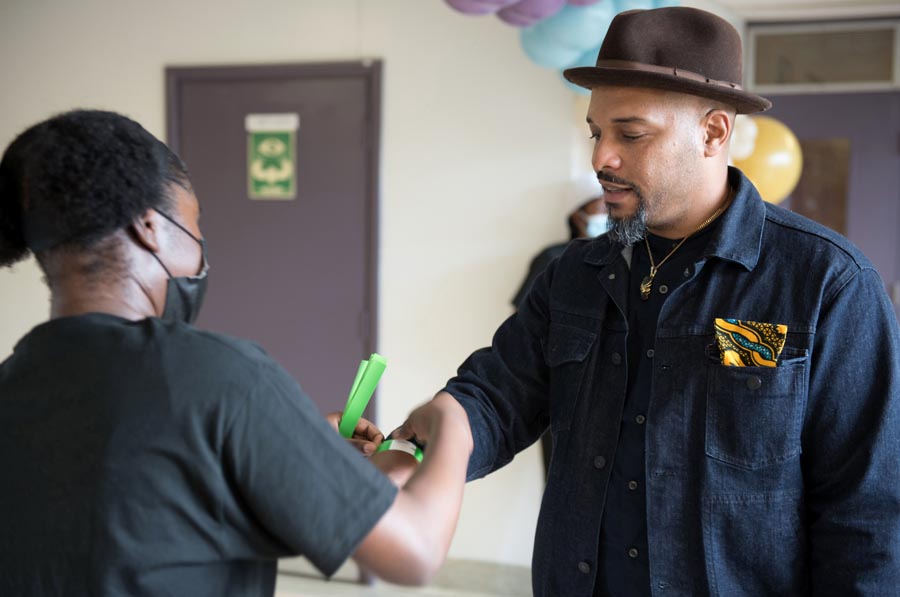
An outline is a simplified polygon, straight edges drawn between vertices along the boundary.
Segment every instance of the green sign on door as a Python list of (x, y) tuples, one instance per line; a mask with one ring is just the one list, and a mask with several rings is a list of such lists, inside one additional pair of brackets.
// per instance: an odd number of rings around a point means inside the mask
[(246, 116), (245, 125), (247, 133), (248, 153), (247, 166), (248, 194), (251, 199), (276, 200), (291, 200), (296, 198), (297, 179), (296, 132), (299, 128), (299, 115), (295, 113), (286, 114), (250, 114)]

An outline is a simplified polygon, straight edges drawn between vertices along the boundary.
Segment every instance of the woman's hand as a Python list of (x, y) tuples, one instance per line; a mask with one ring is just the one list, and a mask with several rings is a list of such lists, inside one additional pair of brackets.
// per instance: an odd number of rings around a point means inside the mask
[[(384, 440), (384, 435), (373, 423), (361, 417), (355, 428), (352, 436), (348, 440), (358, 451), (367, 456), (373, 454), (377, 448)], [(339, 426), (343, 413), (341, 412), (333, 412), (325, 416), (326, 419), (336, 431), (339, 432)]]

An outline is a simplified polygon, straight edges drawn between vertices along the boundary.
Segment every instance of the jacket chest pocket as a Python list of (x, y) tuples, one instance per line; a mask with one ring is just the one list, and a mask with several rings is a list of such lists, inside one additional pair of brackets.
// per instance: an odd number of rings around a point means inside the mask
[(784, 462), (799, 456), (801, 449), (800, 437), (807, 396), (808, 360), (806, 351), (793, 350), (785, 347), (778, 367), (738, 367), (710, 365), (707, 399), (706, 434), (706, 454), (710, 457), (740, 468), (752, 470)]
[(587, 358), (596, 339), (597, 334), (577, 327), (551, 321), (547, 337), (543, 344), (544, 360), (550, 371), (550, 387), (549, 405), (551, 429), (554, 432), (565, 430), (570, 427), (578, 396), (585, 373)]

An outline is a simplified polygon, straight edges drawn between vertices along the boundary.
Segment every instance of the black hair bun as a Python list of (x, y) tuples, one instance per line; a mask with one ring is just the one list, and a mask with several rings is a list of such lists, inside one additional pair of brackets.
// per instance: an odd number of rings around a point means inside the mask
[[(65, 244), (74, 244), (85, 248), (126, 226), (148, 209), (168, 206), (168, 183), (173, 182), (189, 187), (188, 175), (181, 161), (162, 143), (136, 122), (117, 113), (94, 110), (74, 110), (53, 117), (31, 127), (17, 137), (7, 149), (0, 164), (0, 265), (10, 265), (26, 256), (28, 248), (38, 251)], [(33, 238), (35, 229), (43, 231), (43, 238)]]

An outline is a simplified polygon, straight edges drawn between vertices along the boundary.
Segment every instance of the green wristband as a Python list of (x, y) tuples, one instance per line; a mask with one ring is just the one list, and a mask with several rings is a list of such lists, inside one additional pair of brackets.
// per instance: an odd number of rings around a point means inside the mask
[(394, 450), (405, 452), (415, 457), (417, 461), (421, 463), (423, 459), (423, 450), (418, 446), (412, 442), (400, 439), (388, 439), (380, 444), (376, 452), (380, 452)]
[(339, 433), (346, 438), (350, 439), (386, 367), (386, 358), (374, 352), (368, 361), (361, 362), (352, 386), (339, 426)]

